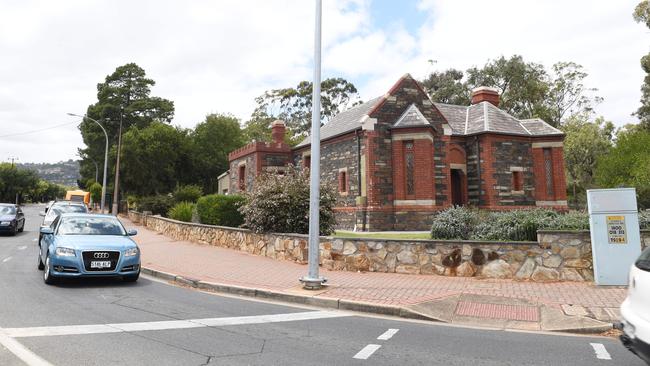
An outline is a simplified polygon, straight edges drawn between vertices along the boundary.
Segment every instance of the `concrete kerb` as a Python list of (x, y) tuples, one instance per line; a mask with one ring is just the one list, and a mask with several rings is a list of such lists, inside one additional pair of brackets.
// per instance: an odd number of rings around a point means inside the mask
[(188, 278), (149, 268), (143, 267), (141, 273), (177, 284), (194, 288), (221, 293), (275, 300), (291, 303), (295, 303), (335, 309), (363, 312), (414, 319), (435, 321), (440, 322), (441, 320), (426, 315), (406, 308), (398, 306), (382, 305), (358, 301), (342, 299), (293, 294), (276, 291), (229, 285), (214, 283)]
[[(453, 324), (447, 320), (442, 319), (405, 307), (375, 304), (371, 303), (351, 300), (294, 294), (270, 290), (265, 290), (247, 287), (214, 283), (189, 278), (143, 267), (142, 273), (176, 284), (213, 292), (257, 298), (275, 300), (284, 302), (301, 304), (327, 308), (385, 315), (405, 318)], [(578, 317), (564, 318), (562, 324), (553, 324), (542, 321), (541, 330), (550, 332), (588, 334), (599, 334), (612, 329), (612, 324), (601, 322), (594, 319)], [(545, 313), (542, 317), (546, 317)]]

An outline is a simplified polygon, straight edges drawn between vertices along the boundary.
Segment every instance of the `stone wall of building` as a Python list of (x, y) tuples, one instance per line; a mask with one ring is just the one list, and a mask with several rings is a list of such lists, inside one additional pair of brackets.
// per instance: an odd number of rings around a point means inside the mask
[[(538, 235), (539, 242), (498, 242), (419, 240), (377, 240), (369, 239), (320, 237), (321, 267), (331, 270), (361, 271), (494, 278), (507, 278), (537, 281), (593, 281), (591, 249), (588, 232), (540, 231)], [(146, 216), (133, 212), (128, 212), (131, 220), (172, 238), (234, 249), (257, 255), (303, 263), (307, 261), (308, 236), (295, 234), (257, 234), (248, 230), (180, 222), (158, 216)], [(643, 246), (650, 246), (650, 231), (642, 231)]]

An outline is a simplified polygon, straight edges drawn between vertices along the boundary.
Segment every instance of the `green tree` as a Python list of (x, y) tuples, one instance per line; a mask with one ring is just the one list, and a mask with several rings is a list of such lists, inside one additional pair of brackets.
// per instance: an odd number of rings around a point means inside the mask
[(91, 198), (94, 204), (95, 203), (100, 203), (101, 201), (102, 186), (99, 182), (94, 182), (89, 186), (88, 190), (91, 194)]
[(433, 101), (442, 103), (460, 105), (470, 105), (470, 91), (463, 79), (464, 75), (462, 71), (455, 69), (449, 69), (442, 72), (434, 72), (421, 82), (431, 97)]
[(500, 92), (500, 107), (517, 118), (530, 118), (538, 116), (548, 89), (546, 81), (548, 76), (542, 64), (525, 62), (521, 56), (515, 55), (508, 59), (502, 56), (498, 59), (489, 61), (483, 68), (471, 68), (467, 70), (467, 84), (471, 89), (481, 86), (496, 87)]
[[(294, 88), (273, 89), (254, 99), (257, 105), (252, 117), (253, 120), (269, 118), (274, 119), (281, 119), (285, 121), (289, 129), (295, 134), (306, 135), (310, 129), (311, 123), (312, 95), (313, 85), (308, 81), (302, 81)], [(321, 122), (325, 122), (335, 115), (360, 102), (356, 87), (350, 82), (342, 78), (329, 78), (321, 82)]]
[(244, 138), (240, 127), (239, 120), (232, 116), (220, 114), (211, 114), (206, 117), (205, 121), (197, 124), (191, 135), (193, 143), (194, 160), (195, 160), (194, 174), (201, 183), (204, 192), (209, 193), (216, 192), (218, 187), (217, 177), (228, 169), (228, 154), (234, 150), (244, 145)]
[(188, 183), (192, 180), (193, 161), (191, 151), (191, 143), (188, 131), (183, 129), (158, 122), (153, 122), (147, 127), (140, 129), (136, 127), (130, 128), (123, 136), (122, 149), (121, 172), (120, 179), (124, 191), (142, 196), (172, 192), (176, 186)]
[(636, 188), (639, 207), (646, 209), (650, 208), (650, 132), (641, 128), (633, 127), (621, 130), (617, 135), (615, 146), (606, 154), (599, 157), (597, 164), (597, 171), (596, 180), (599, 185), (606, 188), (624, 186)]
[(471, 90), (480, 86), (496, 87), (500, 93), (500, 107), (517, 118), (541, 118), (553, 126), (560, 126), (567, 117), (573, 114), (590, 114), (593, 110), (593, 106), (603, 100), (593, 94), (597, 89), (585, 87), (584, 82), (587, 74), (581, 66), (572, 62), (559, 62), (553, 65), (550, 73), (540, 64), (524, 61), (521, 56), (515, 55), (509, 58), (502, 57), (488, 61), (482, 68), (474, 67), (469, 69), (464, 73), (455, 69), (432, 73), (421, 82), (428, 91), (433, 101), (453, 104), (466, 105), (470, 103)]
[[(640, 119), (641, 125), (644, 129), (650, 131), (650, 53), (641, 58), (641, 67), (646, 74), (644, 81), (641, 87), (642, 96), (640, 101), (641, 105), (634, 114)], [(637, 5), (633, 14), (634, 21), (645, 24), (650, 29), (650, 4), (648, 0), (644, 0)]]
[(17, 197), (19, 202), (23, 202), (21, 198), (25, 195), (28, 195), (38, 190), (40, 180), (36, 171), (31, 170), (21, 169), (14, 165), (9, 163), (0, 163), (0, 202), (15, 202)]
[(584, 203), (586, 189), (593, 187), (596, 173), (596, 165), (599, 158), (608, 153), (612, 145), (612, 140), (614, 129), (614, 125), (608, 121), (606, 123), (602, 117), (593, 122), (589, 122), (584, 115), (574, 115), (569, 117), (562, 127), (563, 132), (566, 134), (563, 149), (568, 185), (572, 190), (573, 206), (577, 207), (580, 200), (580, 204)]
[[(135, 63), (129, 63), (119, 67), (111, 74), (106, 77), (104, 82), (97, 84), (97, 102), (89, 106), (86, 113), (90, 117), (101, 122), (106, 129), (111, 147), (117, 144), (120, 120), (122, 121), (123, 131), (127, 130), (132, 126), (144, 128), (155, 122), (170, 123), (174, 115), (174, 106), (172, 101), (165, 99), (151, 96), (151, 87), (155, 86), (155, 81), (146, 77), (145, 71)], [(99, 162), (104, 162), (105, 137), (100, 127), (90, 120), (83, 120), (79, 126), (86, 149), (79, 149), (79, 154), (82, 158), (80, 170), (83, 182), (94, 176), (95, 166), (92, 160)], [(108, 173), (110, 175), (114, 174), (113, 159), (110, 159)]]

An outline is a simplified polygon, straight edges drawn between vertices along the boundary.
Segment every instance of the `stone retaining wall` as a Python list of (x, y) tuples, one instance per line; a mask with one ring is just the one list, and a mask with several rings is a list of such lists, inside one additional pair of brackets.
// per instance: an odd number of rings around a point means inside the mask
[[(377, 240), (362, 238), (342, 238), (320, 237), (321, 267), (332, 270), (383, 272), (493, 278), (509, 278), (538, 281), (593, 281), (591, 246), (588, 231), (567, 232), (555, 231), (539, 231), (538, 242), (493, 242), (426, 240)], [(256, 234), (249, 230), (180, 222), (158, 216), (143, 215), (135, 212), (129, 212), (129, 219), (172, 238), (234, 249), (257, 255), (261, 255), (277, 259), (307, 263), (308, 235), (290, 234)], [(650, 245), (650, 231), (642, 231), (642, 241), (644, 246)]]

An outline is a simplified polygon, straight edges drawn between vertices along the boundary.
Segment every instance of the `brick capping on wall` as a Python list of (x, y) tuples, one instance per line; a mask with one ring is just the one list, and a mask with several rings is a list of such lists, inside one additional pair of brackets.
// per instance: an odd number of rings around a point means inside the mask
[[(320, 265), (325, 269), (338, 270), (495, 278), (508, 278), (541, 282), (550, 281), (593, 281), (591, 245), (589, 231), (559, 231), (539, 230), (537, 242), (469, 241), (457, 240), (395, 239), (386, 240), (367, 238), (320, 237)], [(307, 263), (308, 235), (274, 233), (258, 234), (246, 229), (181, 222), (176, 220), (129, 211), (128, 216), (130, 220), (177, 240), (182, 240), (229, 248), (276, 259)], [(641, 230), (642, 247), (650, 247), (650, 230)]]

